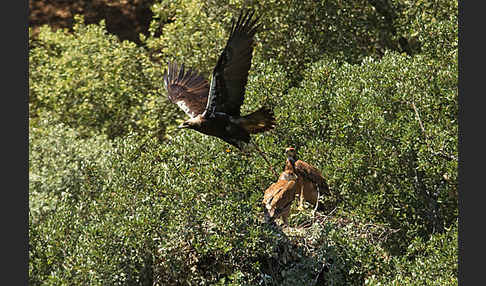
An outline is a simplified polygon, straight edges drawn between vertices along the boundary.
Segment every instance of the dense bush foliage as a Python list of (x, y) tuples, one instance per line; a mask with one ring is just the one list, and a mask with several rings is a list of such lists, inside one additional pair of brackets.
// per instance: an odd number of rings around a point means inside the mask
[(99, 25), (85, 25), (79, 17), (72, 34), (64, 30), (53, 32), (46, 26), (41, 29), (38, 35), (30, 44), (29, 62), (30, 116), (35, 117), (41, 112), (50, 111), (57, 120), (77, 129), (86, 137), (102, 133), (112, 138), (126, 134), (131, 131), (140, 132), (151, 132), (163, 137), (165, 126), (176, 117), (172, 108), (166, 108), (166, 101), (161, 101), (158, 89), (162, 86), (160, 77), (154, 77), (152, 65), (143, 49), (128, 41), (119, 42), (116, 37), (107, 34), (103, 21)]
[[(284, 131), (300, 142), (300, 146), (317, 165), (323, 167), (335, 191), (339, 193), (343, 201), (342, 207), (348, 212), (357, 212), (367, 219), (389, 223), (393, 228), (400, 227), (399, 236), (407, 242), (417, 234), (426, 235), (437, 230), (441, 231), (454, 220), (457, 215), (457, 155), (457, 81), (455, 64), (439, 71), (424, 58), (420, 56), (410, 59), (405, 56), (388, 54), (379, 61), (366, 60), (360, 65), (345, 65), (338, 67), (332, 64), (319, 62), (310, 68), (300, 88), (292, 89), (282, 100), (278, 108), (286, 111), (289, 121), (308, 127)], [(291, 112), (297, 105), (301, 111), (309, 110), (311, 112)]]
[(85, 139), (80, 138), (79, 134), (74, 130), (61, 123), (53, 124), (50, 114), (43, 114), (42, 118), (32, 120), (36, 124), (30, 124), (29, 130), (29, 206), (31, 214), (35, 217), (42, 217), (47, 213), (55, 210), (60, 198), (67, 196), (79, 197), (81, 192), (87, 191), (82, 188), (85, 171), (93, 164), (102, 165), (106, 158), (106, 152), (110, 149), (111, 145), (104, 135), (100, 135)]
[(152, 8), (154, 15), (151, 32), (140, 47), (107, 34), (103, 25), (85, 25), (79, 17), (73, 32), (41, 30), (37, 38), (30, 38), (29, 211), (29, 285), (424, 285), (457, 285), (457, 143), (457, 3), (452, 1), (292, 1), (286, 6), (274, 1), (248, 1), (262, 17), (264, 31), (259, 33), (242, 114), (264, 105), (273, 107), (277, 121), (276, 129), (253, 137), (278, 172), (284, 168), (284, 147), (296, 146), (300, 158), (318, 167), (329, 182), (332, 194), (321, 201), (327, 211), (314, 213), (310, 207), (291, 214), (288, 228), (262, 223), (261, 202), (264, 190), (276, 179), (261, 155), (245, 155), (221, 140), (192, 131), (173, 128), (185, 115), (166, 100), (161, 77), (167, 60), (176, 60), (198, 68), (208, 77), (226, 39), (231, 17), (236, 16), (244, 1), (158, 1)]
[(458, 251), (457, 246), (458, 234), (457, 222), (452, 225), (443, 233), (432, 235), (427, 242), (417, 237), (408, 247), (406, 255), (393, 257), (391, 262), (396, 266), (392, 275), (379, 277), (371, 276), (364, 284), (369, 285), (457, 285), (458, 282), (457, 277), (458, 269), (457, 265), (458, 257)]
[(254, 8), (262, 15), (261, 19), (263, 31), (257, 35), (257, 44), (255, 56), (276, 60), (292, 77), (291, 85), (295, 84), (302, 79), (303, 65), (325, 58), (330, 58), (351, 63), (357, 63), (367, 57), (381, 57), (387, 49), (414, 55), (422, 50), (436, 58), (442, 58), (445, 54), (457, 49), (457, 1), (432, 1), (374, 0), (366, 1), (360, 0), (346, 1), (342, 0), (320, 1), (289, 1), (284, 5), (278, 1), (257, 0), (253, 1), (224, 1), (220, 0), (206, 1), (161, 1), (156, 2), (152, 7), (155, 17), (150, 29), (151, 33), (150, 37), (143, 37), (153, 56), (163, 62), (175, 59), (197, 67), (208, 75), (225, 42), (232, 18), (239, 13), (242, 8)]

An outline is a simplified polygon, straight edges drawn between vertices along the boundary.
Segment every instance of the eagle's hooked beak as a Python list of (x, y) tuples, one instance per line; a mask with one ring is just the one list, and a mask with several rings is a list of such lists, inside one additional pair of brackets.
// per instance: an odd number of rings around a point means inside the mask
[(290, 148), (286, 148), (285, 153), (285, 154), (287, 157), (287, 159), (291, 161), (293, 165), (296, 160), (296, 153), (294, 148), (292, 147), (288, 147)]

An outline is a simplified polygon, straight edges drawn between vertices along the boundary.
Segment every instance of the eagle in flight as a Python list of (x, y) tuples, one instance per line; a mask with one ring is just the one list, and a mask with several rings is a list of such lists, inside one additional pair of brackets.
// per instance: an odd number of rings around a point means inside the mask
[(169, 61), (168, 68), (163, 75), (164, 83), (168, 93), (168, 99), (179, 106), (190, 118), (181, 124), (178, 128), (189, 128), (211, 136), (215, 136), (236, 147), (240, 150), (244, 150), (244, 145), (250, 143), (250, 134), (260, 133), (275, 128), (275, 120), (272, 110), (263, 107), (252, 113), (242, 116), (239, 109), (243, 103), (248, 74), (250, 69), (253, 50), (254, 36), (260, 26), (256, 24), (257, 20), (252, 20), (254, 10), (247, 13), (241, 13), (237, 21), (233, 21), (229, 38), (224, 49), (221, 54), (213, 71), (210, 83), (194, 69), (185, 69), (184, 64), (180, 65)]

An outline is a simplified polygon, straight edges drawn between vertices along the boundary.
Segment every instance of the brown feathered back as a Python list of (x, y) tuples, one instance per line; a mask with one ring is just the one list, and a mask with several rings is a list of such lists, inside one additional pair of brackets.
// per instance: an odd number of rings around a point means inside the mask
[(251, 64), (255, 34), (261, 24), (257, 24), (258, 19), (253, 19), (254, 11), (249, 11), (242, 11), (237, 21), (233, 21), (229, 37), (225, 47), (219, 58), (213, 71), (210, 83), (195, 71), (190, 69), (186, 72), (183, 65), (179, 66), (173, 63), (169, 63), (168, 69), (164, 74), (164, 82), (168, 92), (168, 97), (171, 102), (175, 103), (191, 117), (178, 126), (180, 128), (188, 128), (210, 136), (216, 137), (242, 150), (250, 143), (250, 134), (260, 133), (275, 128), (275, 119), (272, 111), (266, 108), (262, 108), (246, 116), (240, 116), (240, 108), (244, 101), (246, 85)]
[(295, 197), (295, 193), (298, 187), (297, 176), (291, 171), (284, 171), (280, 176), (278, 181), (265, 190), (264, 197), (262, 202), (264, 207), (265, 220), (268, 221), (273, 219), (281, 218), (285, 224), (289, 224), (287, 219), (290, 213), (291, 205)]
[(325, 179), (319, 170), (311, 165), (301, 160), (298, 160), (295, 148), (291, 147), (286, 148), (285, 152), (287, 156), (286, 164), (285, 169), (292, 169), (297, 175), (305, 180), (310, 181), (317, 185), (321, 189), (328, 190), (329, 188)]

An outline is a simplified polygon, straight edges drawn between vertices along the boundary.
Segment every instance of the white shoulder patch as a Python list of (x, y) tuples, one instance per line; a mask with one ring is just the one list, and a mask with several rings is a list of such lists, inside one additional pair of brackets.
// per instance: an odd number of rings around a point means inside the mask
[(180, 100), (175, 103), (187, 114), (192, 117), (196, 116), (195, 115), (189, 108), (183, 100)]

